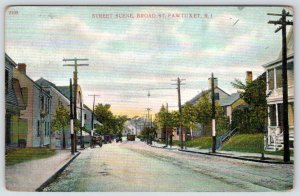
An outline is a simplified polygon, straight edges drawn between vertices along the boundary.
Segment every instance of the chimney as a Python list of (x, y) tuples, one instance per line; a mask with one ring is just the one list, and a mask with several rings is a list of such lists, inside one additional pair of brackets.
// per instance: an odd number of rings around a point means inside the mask
[(246, 71), (246, 82), (251, 82), (253, 79), (252, 71)]
[[(216, 78), (214, 78), (214, 87), (217, 87), (218, 85), (218, 79)], [(211, 83), (211, 78), (208, 78), (209, 89), (210, 89), (212, 84)]]
[(26, 75), (26, 64), (24, 63), (18, 63), (18, 67), (17, 67), (20, 72)]

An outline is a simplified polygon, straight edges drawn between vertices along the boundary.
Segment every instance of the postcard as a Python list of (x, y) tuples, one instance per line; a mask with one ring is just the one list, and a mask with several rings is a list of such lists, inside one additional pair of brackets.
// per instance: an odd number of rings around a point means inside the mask
[(294, 166), (294, 45), (293, 20), (294, 9), (290, 6), (22, 6), (8, 6), (5, 12), (5, 180), (6, 190), (29, 192), (39, 191), (48, 192), (264, 192), (289, 191), (293, 190)]

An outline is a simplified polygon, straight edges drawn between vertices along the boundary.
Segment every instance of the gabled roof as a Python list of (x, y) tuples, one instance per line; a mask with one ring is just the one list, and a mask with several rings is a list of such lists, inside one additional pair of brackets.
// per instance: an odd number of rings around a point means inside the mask
[[(49, 93), (43, 89), (42, 89), (40, 85), (38, 84), (33, 80), (26, 74), (23, 74), (28, 80), (32, 82), (34, 86), (35, 86), (40, 90), (45, 93), (48, 97), (51, 97)], [(5, 53), (5, 65), (7, 61), (11, 66), (12, 66), (18, 71), (19, 71), (17, 67), (18, 67), (18, 64), (15, 62)]]
[[(287, 56), (291, 56), (289, 55), (294, 54), (294, 39), (293, 26), (289, 31), (287, 35), (286, 42), (287, 40)], [(278, 59), (281, 59), (282, 57), (282, 48), (278, 56)]]
[[(207, 89), (209, 90), (205, 90), (201, 92), (194, 97), (190, 100), (185, 103), (195, 104), (202, 96), (203, 96), (208, 93), (210, 93), (211, 89)], [(218, 89), (228, 95), (230, 94), (227, 93), (223, 90), (217, 86), (216, 85), (215, 89)]]
[(70, 87), (68, 86), (57, 86), (57, 87), (62, 94), (70, 100)]
[(227, 97), (227, 98), (220, 101), (221, 106), (227, 106), (231, 105), (240, 98), (240, 93), (236, 92), (238, 93), (234, 93)]
[[(62, 94), (68, 98), (70, 101), (70, 86), (56, 86)], [(78, 90), (77, 88), (77, 90), (81, 91), (81, 89), (80, 85), (77, 85)], [(73, 93), (73, 97), (74, 99), (74, 95)], [(75, 91), (71, 92), (74, 93), (74, 92)], [(74, 87), (74, 84), (73, 85)]]
[(35, 81), (36, 83), (43, 87), (50, 87), (51, 86), (56, 88), (56, 85), (53, 83), (41, 77), (41, 78)]
[(67, 96), (62, 92), (60, 90), (55, 84), (41, 77), (41, 78), (35, 81), (39, 86), (44, 87), (52, 87), (54, 88), (69, 100), (69, 96)]
[(92, 108), (91, 110), (87, 105), (83, 104), (83, 107), (89, 111), (92, 112)]
[(14, 66), (12, 67), (17, 67), (17, 65), (5, 52), (5, 62), (6, 60), (9, 64), (10, 62), (10, 65)]
[[(288, 33), (287, 38), (287, 60), (288, 60), (292, 59), (293, 61), (294, 55), (294, 36), (293, 29), (292, 27)], [(263, 65), (261, 65), (265, 68), (269, 67), (282, 62), (282, 49), (281, 49), (277, 58), (274, 60)]]

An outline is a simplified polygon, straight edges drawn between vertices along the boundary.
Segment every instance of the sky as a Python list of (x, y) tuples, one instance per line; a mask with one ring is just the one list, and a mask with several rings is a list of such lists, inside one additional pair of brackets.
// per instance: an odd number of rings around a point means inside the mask
[(93, 99), (89, 94), (97, 94), (96, 103), (110, 103), (114, 114), (133, 116), (146, 114), (145, 108), (152, 108), (152, 113), (158, 112), (162, 104), (168, 103), (171, 109), (177, 109), (178, 99), (175, 81), (177, 77), (185, 79), (181, 89), (182, 104), (191, 99), (200, 92), (209, 88), (208, 79), (213, 71), (218, 80), (218, 86), (229, 94), (236, 92), (231, 83), (236, 78), (244, 81), (246, 71), (252, 71), (255, 78), (264, 72), (262, 65), (277, 58), (281, 48), (281, 33), (274, 33), (276, 26), (266, 23), (270, 20), (278, 20), (277, 16), (270, 16), (266, 13), (281, 13), (283, 7), (257, 6), (248, 7), (224, 6), (109, 6), (13, 6), (6, 9), (5, 24), (5, 52), (17, 63), (27, 63), (27, 73), (34, 81), (42, 77), (54, 83), (58, 86), (68, 85), (74, 68), (63, 66), (63, 58), (87, 58), (89, 66), (79, 67), (78, 72), (79, 83), (82, 89), (84, 103), (92, 108)]

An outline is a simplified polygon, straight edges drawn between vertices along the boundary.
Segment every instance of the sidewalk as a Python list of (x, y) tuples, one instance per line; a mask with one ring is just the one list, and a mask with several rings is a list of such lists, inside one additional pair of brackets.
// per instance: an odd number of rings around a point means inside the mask
[[(185, 149), (181, 150), (180, 147), (176, 146), (172, 146), (172, 148), (169, 147), (171, 146), (166, 147), (166, 145), (155, 142), (152, 142), (152, 147), (162, 148), (167, 149), (172, 149), (177, 150), (183, 152), (192, 153), (196, 153), (208, 155), (215, 156), (230, 158), (243, 160), (259, 162), (270, 163), (283, 163), (283, 156), (278, 155), (264, 154), (264, 158), (262, 158), (262, 154), (260, 153), (253, 153), (243, 152), (229, 151), (217, 150), (217, 152), (215, 153), (211, 153), (211, 149), (200, 149), (196, 148), (188, 147)], [(293, 164), (294, 158), (295, 157), (291, 157), (291, 161)]]
[(6, 186), (7, 190), (12, 191), (35, 191), (39, 187), (51, 177), (59, 170), (70, 160), (76, 155), (71, 156), (70, 150), (57, 150), (55, 155), (48, 158), (29, 161), (5, 167), (5, 174)]

